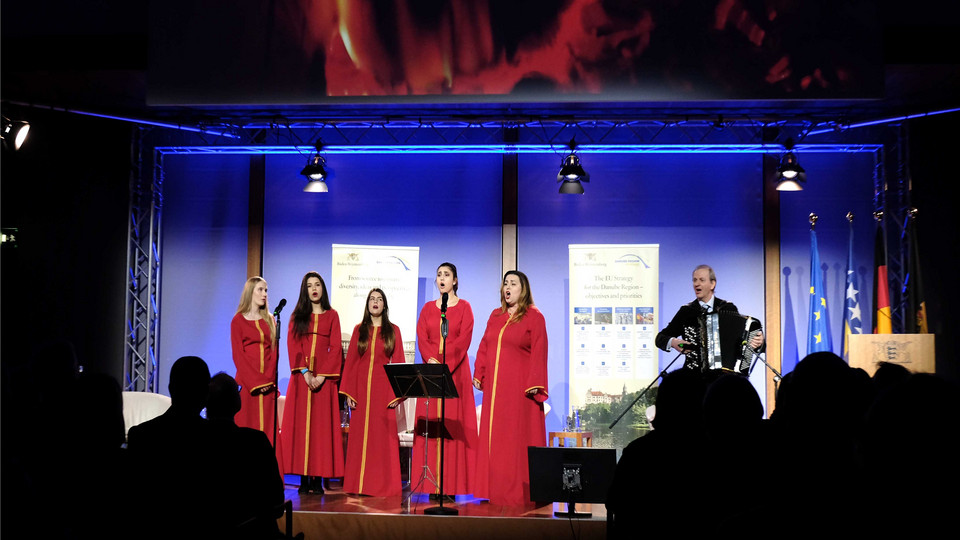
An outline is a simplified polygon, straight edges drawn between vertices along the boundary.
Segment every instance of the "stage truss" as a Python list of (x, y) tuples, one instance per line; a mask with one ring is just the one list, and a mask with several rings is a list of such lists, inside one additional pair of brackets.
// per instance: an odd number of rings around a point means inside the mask
[(902, 332), (909, 303), (906, 286), (909, 256), (912, 250), (906, 229), (911, 218), (910, 185), (905, 122), (915, 116), (925, 116), (950, 110), (855, 124), (839, 120), (765, 119), (709, 117), (660, 120), (616, 119), (520, 119), (444, 118), (440, 119), (382, 118), (363, 119), (231, 118), (177, 125), (140, 124), (133, 144), (128, 253), (125, 390), (157, 392), (160, 304), (160, 248), (163, 174), (162, 159), (166, 154), (298, 154), (309, 157), (320, 140), (324, 154), (459, 153), (513, 154), (552, 153), (562, 157), (574, 141), (580, 153), (783, 153), (788, 142), (796, 152), (860, 153), (869, 151), (875, 155), (875, 205), (888, 247), (888, 264), (894, 332)]
[(157, 377), (158, 371), (157, 352), (160, 317), (160, 248), (163, 172), (161, 155), (157, 153), (154, 159), (144, 158), (145, 153), (149, 156), (154, 152), (143, 144), (143, 128), (136, 128), (131, 147), (131, 172), (128, 235), (126, 301), (126, 319), (124, 357), (124, 390), (154, 392), (159, 391)]

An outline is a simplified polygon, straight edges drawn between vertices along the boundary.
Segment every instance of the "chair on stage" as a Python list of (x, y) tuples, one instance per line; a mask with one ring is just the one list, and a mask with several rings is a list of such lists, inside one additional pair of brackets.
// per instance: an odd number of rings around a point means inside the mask
[(161, 394), (146, 392), (122, 391), (123, 411), (123, 415), (125, 431), (125, 438), (128, 433), (130, 428), (157, 417), (163, 414), (171, 406), (171, 398)]
[(407, 399), (396, 408), (397, 414), (398, 434), (400, 441), (400, 447), (412, 447), (416, 413), (416, 399)]

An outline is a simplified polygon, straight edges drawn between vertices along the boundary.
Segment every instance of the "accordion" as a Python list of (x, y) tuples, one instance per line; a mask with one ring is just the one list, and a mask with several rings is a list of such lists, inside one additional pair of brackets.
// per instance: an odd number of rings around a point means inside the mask
[(698, 319), (698, 327), (684, 327), (684, 340), (695, 344), (694, 348), (686, 353), (685, 367), (702, 371), (719, 370), (730, 371), (747, 375), (758, 352), (749, 346), (750, 340), (761, 332), (760, 322), (752, 317), (742, 315), (732, 310), (701, 314)]

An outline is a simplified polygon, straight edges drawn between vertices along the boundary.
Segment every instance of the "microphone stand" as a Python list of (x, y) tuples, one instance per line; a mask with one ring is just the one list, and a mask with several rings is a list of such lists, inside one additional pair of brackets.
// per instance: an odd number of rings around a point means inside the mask
[(277, 360), (277, 365), (274, 371), (274, 384), (273, 391), (277, 394), (274, 398), (274, 426), (272, 437), (272, 443), (275, 451), (278, 431), (278, 408), (279, 388), (278, 384), (279, 380), (279, 359), (280, 355), (279, 351), (280, 335), (280, 311), (279, 309), (274, 312), (276, 333), (275, 340), (275, 349)]
[[(775, 397), (778, 392), (779, 384), (783, 377), (782, 377), (781, 373), (768, 363), (765, 360), (761, 354), (756, 354), (755, 359), (763, 363), (773, 374), (773, 380), (775, 387)], [(756, 362), (753, 362), (748, 372), (748, 376), (752, 373), (753, 369), (756, 365)]]
[[(434, 515), (458, 515), (458, 510), (454, 508), (444, 507), (444, 460), (445, 436), (446, 432), (445, 425), (445, 396), (447, 389), (447, 376), (442, 376), (441, 385), (442, 392), (440, 400), (440, 429), (438, 435), (440, 436), (439, 491), (439, 506), (425, 509), (423, 514)], [(443, 347), (442, 360), (442, 364), (446, 365), (446, 338), (448, 334), (448, 321), (446, 317), (446, 309), (441, 310), (441, 343)], [(444, 301), (442, 305), (445, 309), (447, 303)]]
[(608, 429), (612, 429), (622, 418), (647, 392), (651, 388), (655, 382), (663, 376), (675, 362), (680, 357), (685, 353), (680, 352), (648, 385), (621, 413), (610, 425)]

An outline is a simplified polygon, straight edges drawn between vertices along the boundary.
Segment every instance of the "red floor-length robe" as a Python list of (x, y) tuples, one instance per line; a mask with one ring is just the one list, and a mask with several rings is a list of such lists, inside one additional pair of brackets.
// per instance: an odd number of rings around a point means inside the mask
[(404, 363), (403, 344), (399, 328), (393, 324), (395, 339), (393, 354), (387, 358), (380, 327), (373, 327), (370, 338), (371, 344), (362, 355), (357, 351), (359, 324), (353, 331), (344, 367), (340, 392), (358, 403), (351, 415), (343, 490), (348, 493), (381, 496), (399, 495), (402, 490), (399, 454), (399, 442), (396, 410), (388, 407), (400, 401), (394, 394), (383, 367), (387, 363)]
[[(294, 332), (294, 322), (291, 318), (287, 336), (287, 346), (291, 372), (281, 428), (282, 452), (281, 466), (284, 473), (332, 478), (343, 477), (344, 460), (339, 406), (338, 383), (342, 361), (342, 346), (339, 316), (335, 310), (330, 309), (321, 314), (311, 313), (306, 334), (298, 337)], [(304, 380), (302, 369), (308, 369), (316, 376), (324, 376), (325, 380), (317, 391), (311, 391)]]
[[(475, 453), (478, 443), (476, 407), (467, 352), (472, 338), (474, 319), (471, 307), (465, 300), (459, 299), (456, 305), (447, 308), (448, 334), (444, 346), (446, 358), (459, 398), (444, 400), (445, 427), (451, 438), (445, 440), (443, 450), (444, 464), (443, 493), (449, 495), (473, 493), (473, 474), (475, 470)], [(412, 457), (411, 481), (415, 483), (423, 471), (425, 461), (424, 450), (426, 445), (426, 464), (434, 478), (439, 484), (440, 437), (424, 439), (420, 433), (426, 419), (430, 422), (429, 433), (438, 434), (440, 399), (431, 399), (428, 417), (426, 399), (420, 398), (417, 404), (415, 436)], [(443, 363), (443, 353), (440, 348), (441, 340), (441, 312), (434, 301), (423, 305), (417, 324), (417, 344), (424, 362), (432, 357)], [(416, 491), (426, 493), (438, 493), (439, 489), (429, 480), (425, 480)]]
[(237, 371), (235, 378), (240, 386), (241, 408), (235, 417), (237, 426), (253, 428), (263, 431), (271, 442), (274, 443), (274, 420), (277, 391), (266, 394), (251, 395), (251, 391), (258, 390), (275, 384), (277, 369), (277, 354), (274, 340), (267, 321), (260, 319), (252, 321), (245, 318), (242, 313), (237, 313), (231, 323), (231, 335), (232, 355)]
[[(547, 398), (547, 338), (544, 316), (532, 305), (521, 320), (508, 324), (509, 315), (498, 308), (491, 314), (478, 350), (474, 379), (480, 382), (483, 395), (476, 478), (474, 489), (474, 496), (489, 499), (492, 504), (518, 506), (530, 503), (530, 495), (527, 446), (546, 446), (546, 437), (543, 403)], [(526, 393), (531, 390), (537, 391), (532, 397)]]

